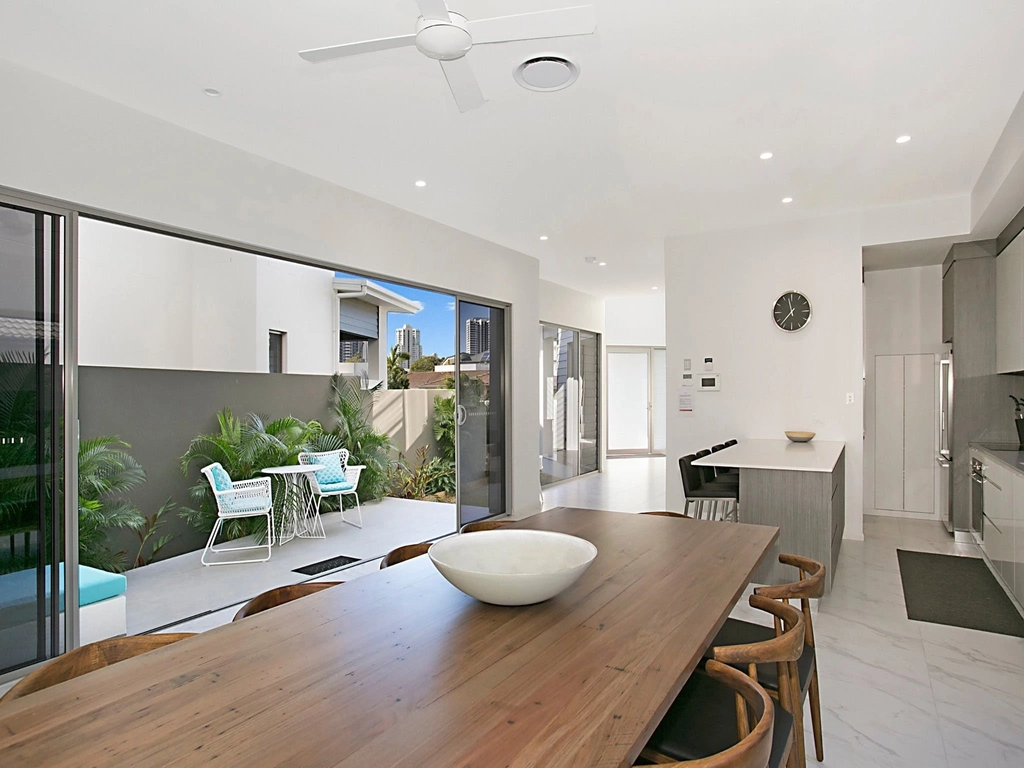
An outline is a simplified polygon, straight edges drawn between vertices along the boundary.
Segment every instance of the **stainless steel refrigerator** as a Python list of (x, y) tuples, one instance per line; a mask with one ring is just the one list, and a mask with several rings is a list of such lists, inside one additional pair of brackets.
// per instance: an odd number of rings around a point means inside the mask
[(939, 363), (939, 449), (936, 459), (939, 467), (938, 492), (939, 514), (944, 525), (949, 533), (954, 534), (952, 481), (953, 483), (951, 444), (950, 440), (954, 394), (953, 361), (952, 351), (942, 357)]

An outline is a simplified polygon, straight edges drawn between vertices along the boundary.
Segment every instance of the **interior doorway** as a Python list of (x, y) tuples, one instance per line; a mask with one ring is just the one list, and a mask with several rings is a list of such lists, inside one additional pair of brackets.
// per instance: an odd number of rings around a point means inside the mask
[(665, 348), (659, 347), (620, 347), (608, 347), (607, 365), (608, 373), (607, 395), (608, 399), (608, 455), (664, 455), (666, 445), (666, 409), (667, 405)]

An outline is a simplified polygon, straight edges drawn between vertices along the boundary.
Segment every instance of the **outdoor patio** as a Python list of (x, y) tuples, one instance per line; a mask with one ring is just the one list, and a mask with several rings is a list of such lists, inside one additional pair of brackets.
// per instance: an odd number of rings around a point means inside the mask
[[(374, 559), (401, 545), (429, 540), (452, 533), (456, 527), (456, 505), (425, 501), (387, 498), (362, 505), (363, 527), (359, 529), (344, 523), (337, 512), (323, 514), (326, 539), (296, 538), (281, 546), (274, 546), (271, 559), (261, 563), (202, 566), (200, 550), (127, 571), (127, 630), (129, 635), (149, 631), (241, 603), (268, 589), (286, 584), (328, 577), (345, 580), (344, 571), (332, 577), (325, 573), (309, 576), (292, 570), (338, 556), (354, 557), (361, 561)], [(230, 555), (214, 556), (230, 560)]]

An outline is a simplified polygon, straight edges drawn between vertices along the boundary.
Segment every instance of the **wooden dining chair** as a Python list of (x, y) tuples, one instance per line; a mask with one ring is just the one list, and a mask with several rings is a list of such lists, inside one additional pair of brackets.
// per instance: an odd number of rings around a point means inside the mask
[(467, 533), (500, 529), (510, 525), (515, 521), (509, 520), (481, 520), (463, 525), (460, 529), (459, 533)]
[(674, 518), (693, 519), (692, 517), (687, 514), (669, 511), (648, 511), (640, 513), (642, 515)]
[(702, 672), (695, 673), (708, 679), (708, 684), (721, 684), (734, 692), (754, 721), (753, 728), (739, 742), (723, 751), (710, 757), (680, 762), (647, 748), (641, 754), (641, 763), (645, 761), (655, 764), (693, 768), (764, 768), (769, 764), (772, 748), (775, 714), (774, 703), (765, 690), (747, 675), (725, 664), (710, 660)]
[(80, 647), (55, 658), (44, 666), (30, 673), (11, 688), (0, 700), (0, 704), (11, 701), (100, 669), (182, 640), (192, 637), (197, 633), (169, 633), (111, 638)]
[(283, 586), (265, 591), (248, 602), (237, 612), (232, 621), (238, 621), (245, 618), (337, 585), (344, 582), (307, 582)]
[(692, 768), (783, 768), (803, 768), (803, 728), (799, 697), (796, 687), (796, 660), (800, 657), (804, 642), (804, 616), (796, 607), (766, 597), (751, 595), (750, 605), (773, 616), (775, 627), (772, 638), (754, 643), (713, 647), (707, 665), (727, 665), (746, 672), (751, 682), (760, 685), (759, 672), (763, 665), (774, 665), (781, 685), (778, 700), (773, 699), (773, 720), (771, 744), (767, 760), (759, 763), (718, 761), (729, 749), (742, 743), (755, 731), (760, 723), (751, 724), (745, 698), (719, 683), (699, 668), (692, 674), (656, 729), (642, 754), (647, 759), (660, 764), (679, 762)]
[(399, 547), (389, 552), (381, 561), (380, 568), (383, 569), (400, 563), (422, 555), (426, 554), (430, 547), (430, 543), (419, 543)]
[[(811, 720), (815, 746), (815, 757), (820, 762), (824, 760), (819, 683), (810, 599), (823, 596), (826, 573), (826, 567), (821, 563), (812, 559), (784, 553), (779, 555), (778, 562), (798, 568), (800, 581), (774, 586), (761, 586), (754, 589), (755, 595), (782, 601), (787, 604), (792, 600), (800, 600), (805, 626), (805, 640), (803, 653), (797, 663), (801, 705), (809, 696)], [(773, 632), (771, 628), (749, 622), (729, 618), (714, 640), (711, 646), (755, 642), (769, 638)], [(778, 697), (779, 683), (771, 667), (759, 669), (759, 682), (766, 687), (771, 695)]]

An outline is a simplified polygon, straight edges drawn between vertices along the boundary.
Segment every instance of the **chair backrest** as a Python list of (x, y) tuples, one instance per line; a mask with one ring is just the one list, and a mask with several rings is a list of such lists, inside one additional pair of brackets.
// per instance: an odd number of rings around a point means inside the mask
[(663, 517), (678, 518), (693, 519), (688, 515), (681, 513), (669, 511), (649, 511), (640, 513), (642, 515)]
[(317, 487), (336, 484), (347, 481), (345, 474), (350, 454), (346, 448), (320, 452), (303, 452), (298, 455), (298, 464), (303, 465), (321, 465), (325, 468), (312, 473), (312, 481)]
[[(656, 762), (666, 768), (766, 768), (770, 759), (774, 729), (775, 712), (772, 700), (763, 687), (743, 673), (725, 664), (710, 659), (706, 664), (705, 670), (709, 677), (725, 685), (736, 693), (738, 703), (737, 714), (745, 719), (744, 735), (736, 744), (724, 751), (705, 758), (683, 762), (671, 762), (656, 754), (642, 753), (641, 757)], [(754, 722), (752, 728), (746, 718), (748, 712), (752, 714)]]
[(205, 476), (211, 487), (216, 492), (222, 492), (232, 490), (232, 481), (230, 476), (219, 462), (215, 462), (200, 469), (201, 473)]
[(805, 643), (813, 647), (814, 643), (812, 616), (809, 602), (811, 598), (820, 598), (824, 594), (826, 566), (815, 560), (794, 555), (783, 553), (778, 558), (780, 563), (798, 568), (800, 577), (799, 581), (781, 585), (756, 587), (754, 594), (788, 603), (789, 599), (800, 599), (805, 622)]
[(717, 444), (712, 447), (711, 450), (712, 453), (717, 452), (723, 450), (727, 447), (729, 447), (727, 445), (723, 443), (724, 444)]
[[(706, 467), (702, 466), (696, 468), (699, 473), (701, 481), (701, 484), (708, 483), (714, 480), (716, 476), (716, 467)], [(711, 455), (712, 451), (707, 449), (704, 449), (694, 454), (696, 459), (699, 459)]]
[(697, 457), (693, 454), (682, 456), (679, 460), (679, 466), (685, 498), (690, 498), (696, 495), (699, 491), (702, 485), (700, 474), (692, 463)]
[(460, 530), (460, 533), (467, 533), (499, 529), (510, 525), (515, 521), (509, 520), (481, 520), (463, 525)]
[(245, 618), (337, 585), (344, 582), (306, 582), (279, 587), (266, 591), (247, 602), (234, 616), (233, 621), (238, 621)]
[(382, 559), (380, 568), (383, 569), (414, 558), (426, 554), (430, 547), (430, 543), (420, 543), (402, 546), (391, 551)]
[(145, 653), (194, 636), (196, 633), (169, 633), (112, 638), (83, 646), (62, 655), (24, 677), (0, 699), (0, 703), (13, 700)]
[(730, 439), (730, 440), (725, 441), (724, 445), (727, 447), (731, 447), (738, 444), (738, 441), (734, 439)]

